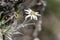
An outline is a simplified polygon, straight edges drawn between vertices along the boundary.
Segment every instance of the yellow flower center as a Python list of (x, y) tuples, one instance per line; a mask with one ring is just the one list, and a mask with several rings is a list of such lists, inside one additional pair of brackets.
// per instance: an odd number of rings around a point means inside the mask
[(33, 11), (32, 10), (30, 14), (32, 15), (35, 15), (35, 12)]

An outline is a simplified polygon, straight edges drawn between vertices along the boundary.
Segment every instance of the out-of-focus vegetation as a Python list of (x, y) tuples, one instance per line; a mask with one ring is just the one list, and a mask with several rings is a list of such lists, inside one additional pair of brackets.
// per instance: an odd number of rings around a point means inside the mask
[[(45, 11), (43, 17), (43, 24), (42, 27), (43, 25), (42, 31), (42, 36), (43, 34), (42, 38), (43, 37), (41, 40), (60, 40), (60, 0), (46, 0), (47, 2), (46, 10)], [(46, 36), (44, 36), (44, 35), (45, 35)]]
[(58, 0), (46, 0), (47, 2), (47, 6), (45, 11), (46, 13), (44, 14), (49, 14), (50, 11), (54, 13), (51, 14), (54, 14), (58, 17), (60, 17), (60, 1)]

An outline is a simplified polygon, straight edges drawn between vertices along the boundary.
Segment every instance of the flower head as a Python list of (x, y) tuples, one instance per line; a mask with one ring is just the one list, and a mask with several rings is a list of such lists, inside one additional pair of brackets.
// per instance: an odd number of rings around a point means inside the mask
[(28, 14), (25, 18), (26, 19), (30, 17), (31, 21), (33, 18), (34, 20), (38, 20), (37, 16), (41, 16), (42, 15), (38, 14), (40, 12), (36, 12), (32, 10), (30, 8), (27, 10), (23, 10), (27, 12), (25, 13)]

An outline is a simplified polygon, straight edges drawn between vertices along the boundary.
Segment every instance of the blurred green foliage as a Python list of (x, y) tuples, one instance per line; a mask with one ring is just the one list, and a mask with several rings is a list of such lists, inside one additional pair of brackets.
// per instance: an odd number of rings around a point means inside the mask
[[(51, 35), (52, 37), (53, 31), (55, 31), (56, 32), (56, 30), (59, 28), (58, 26), (60, 25), (57, 25), (57, 24), (59, 24), (57, 19), (59, 19), (60, 20), (60, 0), (46, 0), (47, 3), (47, 5), (43, 15), (45, 19), (44, 19), (44, 21), (47, 21), (45, 22), (44, 26), (46, 25), (46, 27), (42, 27), (42, 31), (46, 32), (47, 33), (47, 35)], [(56, 27), (54, 25), (57, 25)], [(53, 29), (56, 28), (56, 30)], [(51, 15), (52, 15), (52, 16)], [(56, 19), (55, 19), (56, 18)], [(44, 22), (43, 22), (44, 23)], [(47, 24), (46, 24), (47, 23)], [(57, 27), (58, 27), (58, 28)]]
[[(59, 0), (46, 0), (47, 3), (46, 10), (45, 10), (45, 14), (43, 14), (47, 16), (50, 13), (50, 14), (55, 14), (57, 17), (60, 17), (60, 1)], [(51, 12), (51, 13), (50, 13)]]

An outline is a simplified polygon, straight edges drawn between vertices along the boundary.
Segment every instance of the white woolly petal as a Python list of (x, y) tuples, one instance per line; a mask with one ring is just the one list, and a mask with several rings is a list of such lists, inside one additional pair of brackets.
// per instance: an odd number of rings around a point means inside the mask
[(35, 20), (35, 15), (32, 15), (34, 20)]
[(28, 12), (30, 10), (23, 10)]
[(39, 20), (37, 18), (37, 16), (33, 15), (33, 19), (35, 20)]
[(29, 12), (24, 12), (27, 14), (29, 14)]
[(27, 13), (30, 14), (31, 14), (32, 10), (31, 10)]
[(33, 17), (31, 14), (31, 19), (32, 21)]
[(24, 10), (26, 11), (26, 14), (30, 14), (32, 10), (29, 8), (28, 10)]
[(41, 16), (41, 14), (36, 13), (35, 12), (36, 16)]
[(27, 11), (24, 13), (29, 14), (29, 12)]
[(28, 15), (24, 18), (26, 19), (30, 17), (32, 15)]
[(38, 14), (40, 12), (35, 12), (35, 14)]

